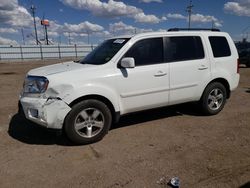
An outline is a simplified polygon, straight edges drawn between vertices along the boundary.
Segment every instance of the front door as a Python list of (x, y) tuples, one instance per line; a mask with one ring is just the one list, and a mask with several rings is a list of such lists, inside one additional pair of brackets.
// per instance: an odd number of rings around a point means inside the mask
[(133, 57), (135, 60), (135, 68), (122, 68), (118, 70), (120, 74), (116, 82), (120, 95), (120, 104), (121, 114), (152, 108), (167, 105), (169, 96), (169, 64), (164, 62), (163, 53), (163, 38), (152, 38), (148, 39), (144, 39), (137, 42), (129, 49), (123, 57)]

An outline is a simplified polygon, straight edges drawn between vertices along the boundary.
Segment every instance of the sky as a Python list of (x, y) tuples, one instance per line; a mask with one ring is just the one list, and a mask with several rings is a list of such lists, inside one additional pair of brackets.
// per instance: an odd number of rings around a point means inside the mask
[[(97, 44), (108, 38), (119, 35), (155, 31), (165, 31), (173, 27), (188, 28), (188, 18), (187, 7), (190, 3), (190, 0), (0, 0), (0, 44), (35, 44), (35, 35), (32, 14), (30, 10), (31, 5), (36, 6), (35, 17), (37, 25), (37, 31), (39, 40), (44, 41), (44, 29), (40, 23), (43, 18), (48, 19), (50, 23), (48, 27), (48, 37), (52, 44)], [(247, 38), (250, 31), (250, 0), (192, 0), (191, 27), (207, 28), (216, 27), (223, 31), (228, 32), (235, 41), (242, 40), (243, 37)]]

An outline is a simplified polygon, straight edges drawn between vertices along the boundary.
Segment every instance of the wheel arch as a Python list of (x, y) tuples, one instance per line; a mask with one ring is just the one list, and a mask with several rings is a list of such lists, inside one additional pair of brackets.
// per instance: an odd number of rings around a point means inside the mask
[(225, 86), (226, 89), (227, 99), (230, 98), (231, 94), (230, 86), (228, 81), (224, 78), (218, 78), (214, 79), (207, 84), (203, 92), (204, 94), (205, 89), (206, 91), (207, 86), (211, 84), (212, 83), (216, 82), (220, 83)]
[(115, 123), (119, 121), (120, 116), (120, 112), (116, 112), (114, 107), (111, 101), (105, 97), (100, 95), (94, 94), (90, 95), (88, 95), (82, 96), (72, 101), (69, 105), (71, 108), (76, 104), (82, 101), (90, 99), (94, 99), (102, 102), (106, 104), (110, 110), (112, 115), (112, 122)]

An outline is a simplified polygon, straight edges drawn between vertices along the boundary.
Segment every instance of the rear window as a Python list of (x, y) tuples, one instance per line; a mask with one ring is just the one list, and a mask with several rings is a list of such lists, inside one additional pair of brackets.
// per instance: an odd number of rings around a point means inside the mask
[(204, 58), (204, 53), (203, 46), (201, 40), (201, 38), (197, 36), (179, 36), (177, 37), (166, 37), (164, 41), (165, 45), (165, 57), (167, 62), (172, 62), (183, 61), (200, 59)]
[(231, 54), (230, 48), (226, 38), (224, 37), (216, 36), (212, 36), (214, 37), (209, 37), (209, 39), (212, 49), (214, 58), (215, 57), (223, 57), (230, 56)]

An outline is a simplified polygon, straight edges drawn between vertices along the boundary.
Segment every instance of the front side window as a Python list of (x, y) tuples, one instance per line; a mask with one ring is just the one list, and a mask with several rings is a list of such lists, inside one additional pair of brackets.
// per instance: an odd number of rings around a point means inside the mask
[(104, 41), (104, 42), (97, 47), (91, 52), (83, 59), (79, 62), (82, 64), (93, 64), (98, 65), (107, 63), (108, 61), (112, 59), (115, 54), (124, 46), (129, 39), (130, 38), (119, 38), (115, 39), (112, 39)]
[(144, 39), (137, 42), (131, 47), (125, 55), (125, 57), (133, 57), (135, 60), (135, 65), (137, 66), (153, 64), (162, 63), (163, 61), (163, 42), (162, 38), (151, 38), (149, 39)]
[(185, 61), (190, 60), (200, 59), (204, 58), (204, 51), (202, 43), (201, 38), (197, 36), (180, 36), (176, 37), (167, 37), (164, 39), (165, 49), (165, 57), (167, 62)]
[(214, 37), (209, 37), (209, 39), (212, 49), (214, 57), (223, 57), (230, 56), (231, 54), (230, 48), (226, 38), (225, 37), (217, 36), (212, 36)]

